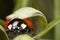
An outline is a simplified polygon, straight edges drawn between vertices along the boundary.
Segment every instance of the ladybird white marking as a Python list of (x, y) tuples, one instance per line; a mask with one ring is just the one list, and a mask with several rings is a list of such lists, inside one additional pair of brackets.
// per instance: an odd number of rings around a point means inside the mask
[(27, 25), (23, 23), (22, 25), (21, 23), (21, 26), (24, 30), (27, 26)]
[(13, 24), (13, 26), (17, 26), (18, 22), (19, 21), (15, 21)]
[(10, 31), (12, 27), (11, 23), (8, 27), (8, 28)]
[(19, 30), (18, 32), (20, 32)]
[(20, 27), (17, 28), (20, 29)]
[(16, 27), (13, 27), (14, 30)]

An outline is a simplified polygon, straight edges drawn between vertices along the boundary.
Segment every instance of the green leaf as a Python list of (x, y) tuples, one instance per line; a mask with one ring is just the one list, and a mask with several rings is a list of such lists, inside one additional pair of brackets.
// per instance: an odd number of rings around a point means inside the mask
[(0, 25), (3, 26), (4, 26), (5, 21), (4, 21), (0, 19)]
[[(47, 24), (47, 20), (44, 14), (42, 17), (41, 15), (33, 18), (31, 19), (33, 19), (33, 23), (35, 26), (35, 31), (34, 29), (33, 34), (35, 34), (35, 35), (41, 32), (46, 28)], [(43, 14), (43, 13), (42, 12), (42, 14)]]
[(22, 34), (24, 35), (20, 35), (14, 38), (13, 40), (35, 40), (33, 38), (26, 34)]
[(1, 25), (0, 26), (0, 40), (9, 40), (7, 35), (5, 31)]

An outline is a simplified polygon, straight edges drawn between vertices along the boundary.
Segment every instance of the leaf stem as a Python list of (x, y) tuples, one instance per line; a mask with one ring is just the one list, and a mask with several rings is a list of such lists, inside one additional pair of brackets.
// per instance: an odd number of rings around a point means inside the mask
[(56, 25), (60, 22), (60, 18), (56, 19), (47, 25), (47, 28), (43, 31), (32, 38), (38, 39), (42, 38), (45, 34), (49, 32), (54, 26), (55, 28), (55, 24)]
[(16, 0), (16, 2), (15, 6), (13, 10), (14, 11), (22, 7), (24, 7), (28, 6), (28, 4), (30, 0)]

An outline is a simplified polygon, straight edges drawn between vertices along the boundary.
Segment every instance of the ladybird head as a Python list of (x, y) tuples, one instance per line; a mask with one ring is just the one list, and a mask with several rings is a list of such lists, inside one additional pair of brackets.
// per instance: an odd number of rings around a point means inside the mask
[(28, 33), (32, 31), (34, 29), (32, 24), (28, 18), (26, 19), (22, 19), (16, 18), (11, 20), (9, 19), (7, 20), (4, 26), (5, 29), (7, 33), (11, 32), (12, 33)]

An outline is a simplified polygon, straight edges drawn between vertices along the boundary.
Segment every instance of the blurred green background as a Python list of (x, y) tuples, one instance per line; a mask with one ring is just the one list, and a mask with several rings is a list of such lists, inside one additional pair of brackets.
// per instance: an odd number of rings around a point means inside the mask
[[(27, 6), (35, 8), (39, 10), (45, 14), (47, 18), (48, 22), (48, 23), (52, 21), (54, 19), (58, 17), (60, 17), (60, 11), (59, 13), (60, 9), (59, 7), (60, 7), (59, 3), (60, 1), (58, 0), (0, 0), (0, 19), (5, 20), (5, 17), (10, 14), (14, 11), (22, 7)], [(56, 27), (49, 31), (50, 32), (46, 34), (43, 38), (47, 39), (56, 40), (60, 40), (59, 36), (60, 38), (59, 27), (60, 29), (59, 25), (59, 23)]]

